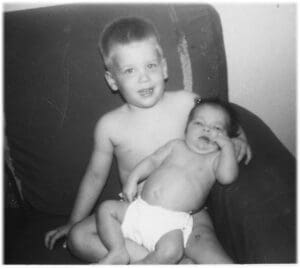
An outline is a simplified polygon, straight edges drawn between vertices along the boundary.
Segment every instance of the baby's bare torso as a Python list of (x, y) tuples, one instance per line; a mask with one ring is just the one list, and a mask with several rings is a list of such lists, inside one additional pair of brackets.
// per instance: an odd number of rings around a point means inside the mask
[(157, 205), (173, 210), (189, 212), (197, 210), (202, 207), (211, 188), (211, 187), (215, 181), (214, 173), (212, 167), (212, 162), (217, 153), (203, 154), (197, 154), (189, 149), (183, 140), (178, 140), (172, 144), (172, 150), (160, 167), (151, 174), (145, 182), (141, 193), (141, 197), (150, 204)]

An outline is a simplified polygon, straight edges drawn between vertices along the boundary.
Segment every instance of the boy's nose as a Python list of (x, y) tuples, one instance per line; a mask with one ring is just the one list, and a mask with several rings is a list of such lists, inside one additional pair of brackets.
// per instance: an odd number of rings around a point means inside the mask
[(139, 81), (142, 82), (147, 82), (149, 80), (149, 76), (147, 72), (148, 71), (141, 71), (139, 78)]

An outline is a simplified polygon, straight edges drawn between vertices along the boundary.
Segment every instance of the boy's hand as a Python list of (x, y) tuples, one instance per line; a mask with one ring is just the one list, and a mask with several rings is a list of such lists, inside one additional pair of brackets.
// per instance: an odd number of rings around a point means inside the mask
[(240, 162), (245, 156), (245, 164), (247, 165), (250, 161), (252, 158), (252, 152), (250, 147), (247, 142), (243, 139), (239, 137), (235, 137), (237, 138), (232, 138), (231, 141), (233, 142), (235, 150), (235, 152), (238, 162)]
[(67, 236), (70, 230), (73, 225), (74, 224), (69, 223), (68, 224), (61, 226), (57, 228), (46, 233), (45, 238), (45, 245), (48, 249), (52, 250), (57, 240), (65, 236)]
[(128, 183), (126, 184), (125, 185), (123, 189), (123, 198), (126, 200), (124, 201), (132, 202), (136, 196), (137, 192), (137, 184)]

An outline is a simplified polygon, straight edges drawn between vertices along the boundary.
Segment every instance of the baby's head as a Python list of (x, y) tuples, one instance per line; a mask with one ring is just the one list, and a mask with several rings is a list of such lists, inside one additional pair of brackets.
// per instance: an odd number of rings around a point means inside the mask
[(157, 31), (154, 25), (150, 21), (137, 17), (124, 17), (118, 19), (107, 25), (103, 30), (99, 46), (106, 68), (110, 68), (112, 64), (112, 59), (114, 55), (114, 51), (117, 46), (127, 45), (131, 43), (149, 40), (150, 42), (154, 42), (158, 53), (159, 53), (161, 58), (163, 58), (163, 53), (162, 49), (160, 45), (160, 39)]
[(192, 109), (189, 115), (185, 132), (186, 134), (186, 140), (189, 140), (190, 143), (194, 143), (199, 144), (205, 148), (213, 149), (217, 149), (217, 144), (212, 140), (220, 133), (221, 133), (231, 138), (238, 136), (239, 125), (235, 111), (232, 108), (229, 103), (221, 101), (217, 98), (209, 98), (205, 99), (198, 99), (195, 101), (195, 105)]

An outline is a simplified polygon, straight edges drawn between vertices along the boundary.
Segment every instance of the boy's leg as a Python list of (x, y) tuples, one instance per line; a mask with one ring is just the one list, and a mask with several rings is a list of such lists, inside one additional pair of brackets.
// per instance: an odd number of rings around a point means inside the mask
[(191, 234), (189, 237), (185, 251), (185, 256), (191, 259), (198, 264), (218, 264), (233, 263), (232, 259), (230, 258), (222, 247), (215, 234), (214, 228), (207, 211), (204, 209), (199, 212), (193, 216), (193, 229)]
[(137, 264), (175, 264), (179, 262), (183, 255), (184, 249), (183, 235), (181, 230), (174, 230), (169, 232), (162, 236), (156, 244), (155, 246), (155, 250), (154, 251), (149, 253), (145, 258), (139, 261), (135, 262)]
[(104, 244), (108, 250), (108, 254), (104, 258), (99, 261), (99, 263), (106, 264), (129, 264), (129, 255), (126, 249), (125, 239), (121, 230), (121, 225), (125, 214), (129, 204), (125, 202), (122, 202), (114, 200), (109, 200), (111, 201), (106, 201), (99, 206), (96, 212), (96, 222), (98, 233)]
[[(108, 252), (107, 250), (101, 241), (99, 236), (97, 232), (95, 215), (93, 214), (82, 221), (76, 224), (71, 230), (67, 238), (68, 242), (68, 248), (73, 255), (84, 261), (92, 263), (96, 263), (105, 256)], [(139, 260), (145, 257), (149, 252), (144, 248), (131, 240), (126, 240), (126, 247), (128, 251), (130, 256), (130, 260), (134, 261)]]

